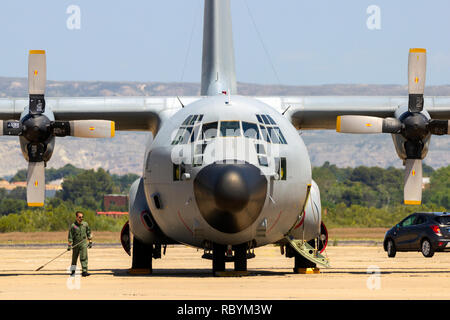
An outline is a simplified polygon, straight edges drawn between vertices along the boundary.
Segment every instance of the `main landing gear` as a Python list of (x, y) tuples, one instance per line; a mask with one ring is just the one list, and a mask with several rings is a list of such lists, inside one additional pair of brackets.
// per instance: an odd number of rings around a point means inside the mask
[(161, 244), (146, 244), (141, 241), (135, 237), (133, 237), (132, 263), (132, 266), (128, 273), (132, 274), (152, 274), (152, 258), (156, 259), (161, 258)]

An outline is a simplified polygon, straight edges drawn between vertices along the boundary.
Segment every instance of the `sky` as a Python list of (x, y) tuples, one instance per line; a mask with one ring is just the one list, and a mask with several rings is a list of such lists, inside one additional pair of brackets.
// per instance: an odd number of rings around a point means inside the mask
[[(237, 81), (264, 84), (305, 85), (365, 83), (364, 84), (406, 84), (408, 50), (412, 47), (425, 47), (428, 53), (427, 85), (450, 84), (450, 18), (450, 1), (446, 0), (340, 0), (305, 1), (301, 0), (231, 0)], [(203, 0), (129, 0), (125, 1), (89, 0), (17, 0), (0, 2), (0, 32), (2, 52), (0, 66), (0, 77), (26, 77), (28, 49), (44, 49), (47, 53), (48, 80), (87, 81), (122, 81), (199, 82), (201, 73), (202, 28), (203, 22)]]

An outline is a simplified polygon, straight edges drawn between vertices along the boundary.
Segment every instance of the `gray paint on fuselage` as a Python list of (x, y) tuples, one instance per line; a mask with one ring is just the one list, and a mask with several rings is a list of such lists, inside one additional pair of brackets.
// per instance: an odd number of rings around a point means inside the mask
[[(251, 98), (239, 96), (231, 96), (231, 102), (227, 104), (229, 97), (224, 95), (205, 98), (188, 105), (175, 114), (171, 119), (162, 126), (148, 152), (144, 173), (145, 194), (154, 219), (164, 233), (175, 240), (193, 246), (201, 247), (204, 240), (225, 244), (239, 244), (256, 239), (257, 246), (275, 242), (280, 239), (286, 234), (296, 221), (305, 201), (307, 185), (311, 183), (311, 166), (307, 150), (301, 138), (290, 122), (277, 111), (262, 102)], [(190, 179), (185, 181), (173, 181), (173, 171), (172, 154), (174, 147), (171, 143), (175, 133), (186, 118), (193, 114), (203, 114), (203, 123), (224, 120), (239, 120), (257, 123), (256, 114), (270, 114), (280, 128), (288, 143), (284, 145), (276, 145), (279, 149), (279, 156), (287, 158), (287, 179), (283, 181), (273, 180), (273, 176), (266, 176), (272, 189), (267, 192), (271, 197), (267, 196), (261, 214), (251, 226), (240, 232), (232, 234), (223, 233), (211, 227), (201, 215), (197, 206), (193, 190), (193, 182), (197, 173), (205, 166), (217, 160), (224, 160), (218, 155), (206, 160), (202, 166), (194, 167), (187, 165), (186, 172), (190, 173)], [(231, 154), (243, 157), (242, 153), (235, 150), (238, 145), (248, 144), (249, 139), (242, 137), (233, 138), (225, 137), (214, 139), (214, 143), (219, 144), (219, 140), (224, 141), (233, 141), (237, 143), (227, 143), (226, 150), (231, 150)], [(267, 222), (267, 228), (266, 235), (258, 238), (256, 230), (265, 218)], [(256, 151), (253, 146), (249, 151), (249, 162), (261, 168), (257, 160)], [(159, 194), (163, 207), (160, 211), (155, 207), (151, 197), (155, 192)]]

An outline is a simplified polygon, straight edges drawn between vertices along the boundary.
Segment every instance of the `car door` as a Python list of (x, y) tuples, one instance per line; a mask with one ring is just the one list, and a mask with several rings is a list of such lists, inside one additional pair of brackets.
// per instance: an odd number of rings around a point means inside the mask
[(406, 250), (410, 249), (411, 245), (411, 233), (413, 225), (414, 222), (416, 218), (416, 214), (412, 214), (406, 218), (401, 222), (399, 224), (395, 233), (396, 238), (395, 240), (397, 249), (400, 250)]
[(409, 241), (409, 248), (413, 250), (420, 250), (420, 246), (421, 246), (420, 242), (422, 237), (424, 226), (424, 225), (427, 220), (423, 215), (417, 215), (417, 217), (413, 223), (413, 224), (409, 229), (409, 233), (408, 237)]

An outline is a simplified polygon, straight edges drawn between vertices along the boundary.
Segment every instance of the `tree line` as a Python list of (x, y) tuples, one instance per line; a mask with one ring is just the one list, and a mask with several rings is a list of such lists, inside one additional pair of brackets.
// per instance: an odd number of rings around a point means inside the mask
[[(324, 222), (331, 227), (387, 227), (396, 223), (408, 214), (415, 211), (445, 211), (450, 205), (450, 166), (440, 168), (436, 170), (424, 163), (424, 176), (430, 177), (430, 183), (423, 191), (423, 206), (403, 206), (403, 190), (404, 170), (391, 167), (386, 169), (377, 167), (338, 168), (326, 161), (322, 166), (313, 168), (312, 175), (320, 188)], [(65, 230), (73, 221), (73, 213), (77, 210), (82, 210), (94, 230), (102, 230), (119, 231), (128, 217), (118, 219), (96, 216), (96, 211), (104, 210), (102, 197), (106, 194), (128, 194), (130, 186), (139, 176), (135, 174), (118, 175), (110, 173), (101, 168), (88, 170), (77, 168), (70, 164), (58, 169), (46, 169), (46, 182), (63, 178), (62, 190), (56, 192), (55, 197), (47, 198), (45, 208), (28, 208), (26, 202), (26, 188), (17, 188), (8, 192), (4, 189), (0, 189), (0, 232), (23, 231), (48, 231)], [(26, 180), (26, 170), (20, 170), (10, 178), (10, 182)], [(112, 211), (128, 211), (127, 207), (111, 207)]]
[(419, 211), (446, 211), (450, 204), (450, 166), (440, 168), (436, 170), (424, 163), (423, 168), (423, 177), (430, 177), (430, 184), (424, 187), (421, 206), (409, 206), (403, 205), (404, 170), (392, 167), (386, 168), (360, 166), (355, 168), (339, 168), (326, 161), (322, 166), (313, 168), (312, 174), (320, 189), (322, 206), (322, 216), (325, 223), (331, 227), (388, 227), (398, 222), (408, 214)]
[[(51, 231), (66, 230), (74, 220), (74, 213), (78, 210), (83, 211), (85, 215), (85, 220), (90, 223), (92, 230), (119, 231), (127, 220), (126, 216), (119, 219), (115, 218), (96, 215), (96, 212), (104, 210), (103, 196), (107, 194), (127, 194), (131, 185), (139, 176), (135, 174), (118, 175), (110, 173), (101, 168), (88, 170), (77, 168), (70, 164), (58, 169), (45, 169), (46, 181), (50, 181), (63, 178), (62, 190), (57, 191), (54, 197), (47, 198), (45, 208), (28, 208), (26, 201), (26, 188), (17, 188), (8, 192), (4, 189), (0, 189), (0, 232), (27, 231)], [(20, 170), (8, 181), (13, 182), (26, 181), (26, 170)], [(111, 206), (110, 211), (128, 211), (127, 206)]]

